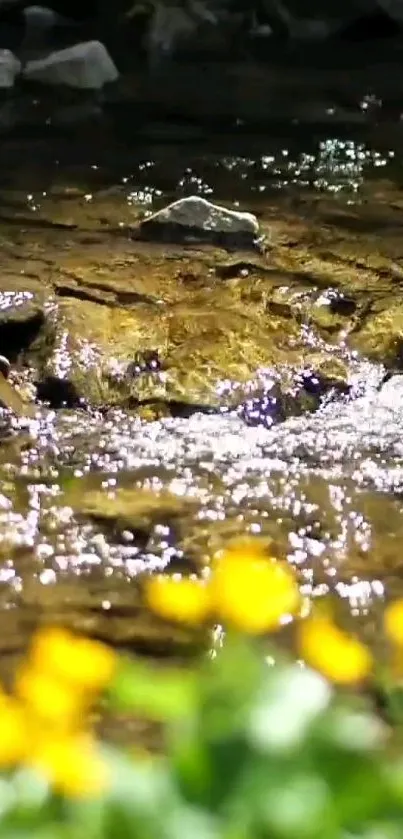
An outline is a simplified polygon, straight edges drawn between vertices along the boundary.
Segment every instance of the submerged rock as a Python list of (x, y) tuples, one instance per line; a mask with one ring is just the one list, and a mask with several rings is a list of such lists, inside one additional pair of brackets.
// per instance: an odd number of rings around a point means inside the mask
[(276, 385), (273, 389), (259, 397), (255, 396), (245, 401), (239, 408), (237, 413), (244, 421), (248, 425), (254, 426), (259, 425), (269, 428), (274, 424), (278, 422), (282, 422), (286, 418), (280, 386)]
[(10, 88), (14, 86), (15, 80), (21, 69), (21, 63), (11, 51), (7, 49), (0, 49), (0, 88)]
[(290, 369), (282, 375), (278, 381), (271, 381), (261, 393), (256, 393), (242, 403), (237, 410), (238, 415), (242, 418), (247, 425), (254, 426), (261, 425), (268, 428), (290, 417), (313, 412), (317, 410), (324, 400), (333, 399), (348, 395), (350, 391), (349, 385), (338, 369), (337, 362), (332, 370), (332, 365), (323, 364), (323, 359), (316, 369), (312, 368)]
[(33, 417), (35, 414), (35, 406), (24, 400), (20, 393), (17, 390), (5, 377), (1, 371), (0, 373), (0, 406), (7, 408), (11, 411), (18, 417)]
[(167, 491), (156, 492), (142, 488), (120, 488), (113, 492), (106, 492), (99, 490), (87, 490), (78, 482), (71, 488), (68, 496), (69, 502), (80, 515), (89, 518), (117, 536), (123, 532), (135, 533), (140, 540), (142, 533), (147, 540), (155, 525), (179, 523), (191, 511), (196, 511), (200, 503), (196, 500), (181, 497)]
[(141, 234), (154, 240), (178, 242), (189, 241), (208, 241), (218, 244), (227, 244), (249, 246), (256, 246), (259, 232), (259, 226), (256, 217), (251, 213), (232, 210), (222, 206), (216, 205), (199, 196), (190, 196), (174, 202), (143, 221), (140, 227)]
[[(275, 422), (295, 411), (303, 399), (301, 410), (310, 409), (330, 389), (345, 391), (345, 370), (339, 371), (334, 351), (330, 357), (312, 344), (307, 346), (304, 333), (297, 318), (267, 312), (265, 293), (261, 299), (259, 283), (250, 278), (245, 285), (220, 283), (213, 287), (207, 277), (206, 288), (188, 292), (187, 286), (179, 286), (177, 278), (177, 268), (164, 261), (159, 264), (168, 265), (156, 289), (167, 302), (135, 302), (133, 306), (111, 305), (104, 303), (72, 297), (60, 297), (57, 306), (47, 320), (47, 350), (34, 362), (38, 373), (38, 398), (54, 407), (87, 405), (104, 408), (122, 406), (148, 416), (161, 415), (189, 416), (196, 411), (235, 410), (246, 401), (253, 400), (244, 408), (253, 423), (264, 413), (267, 424), (271, 415)], [(291, 393), (290, 397), (272, 404), (265, 372), (257, 377), (257, 371), (281, 370), (281, 395)], [(134, 287), (141, 290), (141, 262)], [(296, 371), (308, 371), (304, 379), (296, 381)], [(117, 281), (110, 280), (103, 288), (118, 288)], [(178, 300), (169, 302), (169, 295), (178, 294)], [(294, 400), (294, 390), (303, 395)]]
[(99, 90), (106, 84), (116, 81), (119, 75), (115, 65), (104, 45), (98, 41), (88, 41), (90, 42), (79, 43), (69, 48), (51, 53), (44, 58), (28, 61), (24, 71), (24, 75), (26, 79), (53, 85), (64, 85), (75, 88), (90, 90)]

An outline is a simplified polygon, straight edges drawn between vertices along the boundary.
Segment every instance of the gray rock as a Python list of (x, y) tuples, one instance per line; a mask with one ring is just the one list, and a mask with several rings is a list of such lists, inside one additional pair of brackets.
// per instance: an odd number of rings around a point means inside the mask
[(180, 241), (209, 241), (221, 244), (230, 244), (255, 245), (259, 234), (259, 226), (256, 217), (251, 213), (232, 210), (222, 206), (216, 205), (199, 196), (189, 196), (173, 203), (141, 222), (140, 233), (148, 238), (173, 242)]
[(62, 50), (50, 53), (45, 57), (27, 62), (22, 75), (29, 80), (54, 85), (64, 85), (75, 88), (90, 90), (99, 90), (106, 84), (116, 81), (119, 75), (116, 67), (104, 45), (98, 41), (90, 41), (88, 42), (80, 43)]
[(10, 88), (14, 86), (16, 76), (20, 74), (21, 70), (21, 63), (11, 51), (7, 49), (0, 49), (0, 88)]

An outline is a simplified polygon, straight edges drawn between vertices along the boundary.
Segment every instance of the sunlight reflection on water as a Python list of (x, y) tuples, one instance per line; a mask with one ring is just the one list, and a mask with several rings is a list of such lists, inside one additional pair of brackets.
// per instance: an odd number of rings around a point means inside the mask
[[(69, 506), (60, 506), (58, 484), (50, 482), (50, 470), (73, 469), (83, 476), (98, 475), (106, 492), (114, 494), (118, 475), (120, 484), (162, 490), (199, 502), (193, 518), (194, 538), (208, 526), (234, 521), (238, 529), (265, 536), (284, 527), (289, 560), (300, 568), (304, 580), (303, 593), (316, 597), (334, 589), (349, 602), (352, 610), (364, 615), (373, 599), (384, 597), (382, 581), (361, 571), (347, 581), (340, 579), (340, 568), (354, 550), (359, 556), (368, 556), (373, 547), (373, 526), (361, 503), (357, 485), (364, 489), (383, 478), (387, 486), (393, 461), (395, 478), (403, 487), (403, 452), (401, 442), (403, 423), (403, 403), (397, 398), (393, 407), (379, 392), (380, 371), (357, 362), (355, 376), (368, 384), (362, 395), (347, 401), (328, 404), (313, 415), (290, 418), (275, 428), (247, 427), (235, 414), (221, 417), (196, 414), (189, 419), (166, 419), (146, 424), (117, 410), (109, 418), (69, 412), (45, 413), (36, 428), (37, 445), (23, 453), (24, 472), (29, 483), (30, 513), (20, 517), (7, 508), (0, 512), (4, 533), (8, 521), (13, 533), (13, 544), (34, 548), (42, 585), (55, 584), (61, 571), (87, 575), (95, 565), (106, 580), (113, 571), (128, 579), (146, 569), (165, 567), (175, 557), (184, 555), (169, 524), (156, 523), (146, 546), (140, 549), (128, 532), (119, 539), (98, 532), (90, 522), (82, 523)], [(322, 571), (318, 578), (315, 562), (320, 559)], [(12, 579), (11, 566), (5, 567), (8, 582)], [(360, 464), (363, 449), (367, 452), (362, 470)], [(17, 571), (13, 586), (20, 586)], [(223, 491), (216, 489), (218, 477)]]

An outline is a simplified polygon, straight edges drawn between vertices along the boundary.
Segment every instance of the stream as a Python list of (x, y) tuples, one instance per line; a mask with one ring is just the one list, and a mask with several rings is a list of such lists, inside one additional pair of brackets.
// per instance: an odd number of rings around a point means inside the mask
[[(300, 137), (292, 127), (287, 136), (227, 136), (184, 142), (155, 140), (134, 147), (117, 139), (115, 147), (76, 145), (60, 140), (5, 140), (0, 175), (0, 351), (11, 360), (10, 383), (35, 410), (21, 419), (5, 408), (0, 419), (0, 672), (7, 676), (38, 623), (59, 622), (133, 651), (172, 656), (192, 643), (187, 630), (168, 628), (145, 610), (138, 581), (143, 573), (163, 568), (202, 573), (212, 553), (232, 538), (249, 534), (262, 538), (296, 567), (304, 595), (317, 599), (331, 592), (339, 603), (343, 620), (377, 647), (377, 622), (387, 596), (403, 594), (403, 372), (403, 251), (401, 246), (403, 158), (397, 144), (344, 136)], [(268, 243), (266, 254), (229, 253), (210, 246), (153, 244), (134, 241), (126, 231), (145, 212), (192, 193), (255, 212)]]

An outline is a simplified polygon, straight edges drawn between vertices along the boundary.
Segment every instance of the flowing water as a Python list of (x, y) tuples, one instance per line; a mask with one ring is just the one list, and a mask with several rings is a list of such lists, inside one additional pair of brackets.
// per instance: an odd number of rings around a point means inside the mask
[[(189, 310), (187, 319), (196, 323), (198, 301), (212, 298), (212, 307), (241, 289), (249, 307), (255, 289), (262, 318), (280, 317), (280, 331), (294, 324), (289, 343), (290, 362), (295, 368), (294, 345), (315, 384), (313, 358), (343, 370), (343, 387), (320, 392), (313, 407), (275, 413), (271, 396), (278, 372), (289, 364), (286, 351), (278, 365), (263, 357), (237, 404), (227, 398), (241, 386), (231, 371), (217, 380), (215, 403), (186, 406), (186, 400), (174, 400), (176, 407), (147, 416), (126, 404), (85, 405), (37, 404), (35, 417), (17, 421), (4, 412), (5, 435), (0, 447), (0, 666), (7, 674), (36, 624), (56, 620), (121, 646), (158, 655), (176, 651), (188, 642), (187, 632), (168, 629), (146, 613), (137, 581), (144, 571), (169, 567), (178, 572), (202, 571), (209, 555), (231, 538), (249, 533), (272, 541), (297, 569), (304, 594), (314, 598), (330, 592), (339, 599), (346, 623), (353, 622), (370, 642), (375, 644), (377, 620), (386, 596), (403, 593), (401, 541), (403, 534), (403, 385), (398, 352), (390, 354), (382, 320), (373, 334), (370, 320), (383, 317), (397, 338), (401, 280), (399, 270), (401, 153), (391, 146), (330, 135), (306, 141), (291, 131), (282, 137), (217, 138), (201, 144), (154, 143), (148, 147), (72, 148), (60, 141), (8, 142), (0, 175), (0, 249), (3, 257), (2, 310), (41, 293), (41, 286), (54, 289), (43, 305), (49, 310), (73, 300), (85, 351), (81, 356), (83, 372), (97, 354), (96, 342), (86, 342), (88, 311), (115, 312), (116, 301), (134, 287), (149, 298), (176, 306), (180, 282)], [(263, 293), (262, 263), (242, 255), (217, 254), (210, 249), (142, 247), (115, 235), (134, 215), (191, 192), (256, 211), (265, 232), (274, 230), (277, 280)], [(1, 349), (13, 362), (12, 382), (35, 389), (34, 355), (18, 352), (13, 333), (0, 337)], [(337, 293), (354, 304), (328, 322), (319, 318)], [(228, 271), (228, 279), (207, 287), (205, 280), (218, 265)], [(69, 371), (68, 335), (58, 349), (59, 368)], [(154, 383), (163, 387), (163, 371), (156, 371)], [(144, 344), (153, 347), (153, 334)]]

